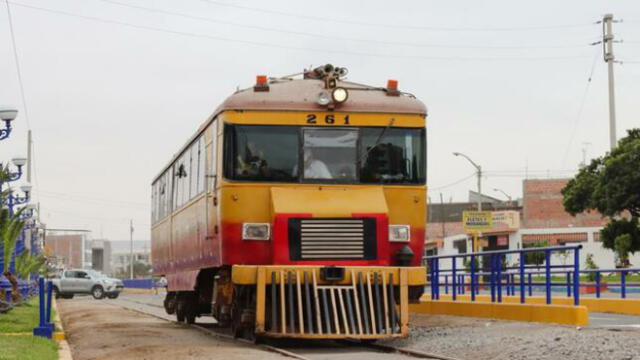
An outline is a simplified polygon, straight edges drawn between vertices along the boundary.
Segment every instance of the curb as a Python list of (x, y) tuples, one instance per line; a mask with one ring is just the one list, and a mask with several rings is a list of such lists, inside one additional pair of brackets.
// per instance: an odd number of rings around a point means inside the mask
[(60, 318), (60, 314), (58, 310), (57, 303), (53, 297), (52, 302), (53, 308), (56, 310), (55, 313), (54, 323), (61, 331), (54, 333), (52, 339), (58, 343), (58, 356), (59, 360), (73, 360), (72, 354), (70, 348), (69, 343), (67, 342), (63, 326)]
[[(587, 307), (589, 311), (596, 312), (612, 313), (630, 315), (640, 315), (640, 298), (602, 298), (580, 297), (580, 305)], [(524, 298), (526, 304), (546, 305), (546, 298), (542, 296), (536, 296), (528, 297)], [(560, 305), (573, 306), (573, 298), (563, 297), (552, 298), (552, 305)], [(502, 303), (520, 303), (520, 296), (502, 296)], [(484, 303), (491, 302), (491, 296), (484, 294), (480, 294), (476, 296), (476, 302), (480, 302)], [(463, 301), (470, 301), (470, 294), (458, 294), (457, 299)], [(441, 294), (439, 299), (449, 301), (453, 300), (451, 294)], [(420, 301), (426, 301), (430, 300), (430, 295), (423, 295)]]
[(564, 325), (583, 326), (588, 325), (588, 309), (584, 306), (552, 305), (503, 303), (494, 303), (480, 302), (439, 300), (435, 301), (427, 300), (421, 300), (419, 304), (409, 304), (410, 311), (415, 313), (453, 315), (459, 316), (530, 322), (552, 323)]

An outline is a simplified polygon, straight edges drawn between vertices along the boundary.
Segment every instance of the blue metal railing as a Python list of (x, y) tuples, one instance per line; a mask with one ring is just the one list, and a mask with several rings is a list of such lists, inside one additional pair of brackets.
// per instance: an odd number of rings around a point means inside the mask
[[(526, 253), (544, 253), (545, 260), (544, 264), (546, 304), (551, 304), (552, 290), (552, 269), (565, 269), (564, 273), (569, 274), (569, 283), (573, 282), (572, 293), (575, 305), (579, 305), (580, 293), (580, 277), (579, 260), (581, 245), (574, 245), (510, 250), (501, 250), (476, 253), (433, 256), (429, 256), (424, 258), (428, 267), (428, 274), (431, 291), (431, 299), (440, 300), (441, 278), (445, 277), (445, 290), (448, 294), (449, 284), (448, 280), (451, 276), (451, 299), (456, 300), (458, 294), (464, 294), (466, 285), (465, 279), (468, 275), (471, 301), (475, 301), (480, 291), (479, 275), (489, 279), (489, 285), (492, 302), (502, 302), (503, 288), (507, 291), (507, 295), (515, 296), (516, 286), (519, 287), (520, 302), (525, 303), (528, 288), (528, 295), (532, 295), (532, 284), (531, 273), (526, 270), (534, 268), (539, 270), (538, 266), (526, 265)], [(573, 251), (573, 265), (551, 265), (551, 253), (564, 251)], [(505, 265), (506, 255), (517, 254), (519, 262), (517, 266), (509, 266)], [(470, 272), (458, 270), (458, 259), (468, 260)], [(488, 263), (489, 271), (478, 271), (476, 262), (479, 258)], [(450, 260), (450, 269), (441, 269), (441, 263)], [(516, 283), (516, 274), (520, 280)]]
[[(432, 299), (436, 300), (440, 299), (440, 291), (444, 287), (444, 293), (452, 295), (453, 300), (470, 290), (471, 301), (476, 301), (476, 295), (481, 293), (481, 287), (488, 286), (492, 302), (502, 302), (503, 292), (508, 296), (515, 296), (518, 288), (521, 303), (525, 302), (527, 296), (531, 297), (536, 292), (544, 292), (546, 296), (546, 302), (551, 303), (552, 294), (559, 291), (566, 292), (566, 298), (574, 297), (574, 304), (578, 304), (581, 296), (581, 290), (585, 293), (595, 293), (595, 298), (600, 298), (604, 290), (615, 293), (620, 293), (620, 298), (627, 298), (630, 293), (640, 293), (640, 282), (629, 282), (627, 278), (635, 273), (640, 274), (640, 268), (598, 269), (577, 270), (580, 246), (567, 246), (563, 247), (533, 248), (519, 250), (512, 250), (485, 252), (472, 254), (463, 254), (425, 257), (428, 265)], [(574, 251), (574, 263), (569, 265), (552, 265), (549, 260), (553, 251)], [(544, 266), (532, 265), (526, 265), (524, 260), (528, 252), (544, 252), (546, 260)], [(519, 264), (515, 266), (508, 266), (502, 262), (507, 254), (517, 254), (519, 258)], [(475, 260), (479, 258), (483, 258), (488, 264), (489, 271), (477, 271)], [(458, 262), (460, 258), (467, 260), (472, 259), (469, 264), (469, 269), (458, 269)], [(619, 274), (620, 280), (604, 282), (603, 278), (612, 274)], [(593, 274), (593, 281), (585, 281), (579, 276)], [(447, 260), (451, 261), (449, 269), (441, 269)], [(480, 277), (487, 279), (484, 284), (480, 284)], [(533, 277), (541, 278), (545, 280), (541, 282)], [(558, 278), (563, 278), (558, 282)]]

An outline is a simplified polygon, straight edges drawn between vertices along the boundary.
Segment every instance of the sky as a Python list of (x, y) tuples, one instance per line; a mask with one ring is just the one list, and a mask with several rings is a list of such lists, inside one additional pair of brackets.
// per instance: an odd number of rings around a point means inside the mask
[(360, 1), (328, 0), (317, 3), (288, 0), (261, 1), (255, 0), (9, 0), (26, 105), (22, 102), (5, 1), (0, 1), (0, 105), (12, 105), (21, 110), (11, 138), (0, 142), (0, 161), (6, 162), (15, 155), (26, 155), (27, 130), (32, 129), (34, 141), (33, 201), (41, 204), (41, 219), (49, 228), (90, 229), (94, 238), (129, 239), (129, 220), (134, 221), (134, 240), (150, 239), (150, 185), (153, 178), (220, 103), (238, 87), (250, 87), (258, 74), (277, 76), (300, 72), (305, 68), (329, 63), (349, 68), (348, 80), (384, 87), (387, 79), (398, 79), (400, 89), (414, 94), (428, 106), (428, 183), (433, 201), (466, 201), (468, 190), (475, 189), (474, 168), (462, 158), (451, 155), (454, 151), (465, 153), (484, 168), (483, 193), (505, 199), (496, 187), (515, 198), (522, 196), (522, 180), (528, 178), (571, 177), (583, 159), (602, 155), (609, 149), (607, 75), (601, 47), (588, 45), (601, 39), (601, 25), (595, 23), (607, 12), (624, 21), (614, 24), (616, 58), (624, 63), (614, 65), (618, 138), (624, 135), (627, 128), (640, 127), (640, 3), (633, 1), (554, 0), (522, 1), (482, 0), (454, 1)]

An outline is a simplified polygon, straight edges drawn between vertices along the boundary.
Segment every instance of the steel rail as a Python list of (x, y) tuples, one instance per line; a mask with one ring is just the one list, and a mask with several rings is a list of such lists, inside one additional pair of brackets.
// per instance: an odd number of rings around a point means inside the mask
[[(292, 351), (271, 345), (258, 343), (245, 339), (237, 338), (231, 335), (222, 333), (206, 327), (196, 324), (189, 325), (138, 309), (134, 309), (123, 305), (115, 304), (111, 303), (111, 305), (142, 314), (151, 316), (168, 322), (180, 324), (187, 327), (191, 327), (210, 336), (216, 337), (234, 342), (238, 342), (261, 348), (267, 351), (278, 353), (285, 356), (301, 360), (312, 360), (312, 358), (296, 353)], [(460, 359), (437, 354), (429, 353), (414, 349), (402, 348), (384, 344), (370, 343), (364, 343), (353, 340), (344, 340), (335, 342), (350, 346), (358, 346), (373, 349), (378, 352), (397, 353), (415, 358), (425, 359), (448, 360), (460, 360)], [(149, 303), (123, 298), (119, 298), (118, 300), (159, 308), (164, 308), (156, 304)]]

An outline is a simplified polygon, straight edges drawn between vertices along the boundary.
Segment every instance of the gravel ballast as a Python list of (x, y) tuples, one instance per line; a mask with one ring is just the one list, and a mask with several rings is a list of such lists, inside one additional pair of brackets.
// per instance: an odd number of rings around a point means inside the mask
[(620, 329), (585, 328), (535, 323), (500, 321), (439, 315), (413, 315), (411, 319), (412, 326), (409, 338), (393, 341), (391, 345), (409, 348), (462, 359), (482, 360), (486, 359), (515, 360), (551, 359), (586, 360), (640, 360), (640, 330)]

